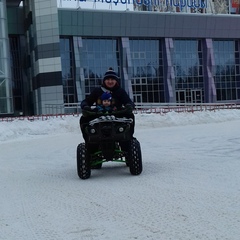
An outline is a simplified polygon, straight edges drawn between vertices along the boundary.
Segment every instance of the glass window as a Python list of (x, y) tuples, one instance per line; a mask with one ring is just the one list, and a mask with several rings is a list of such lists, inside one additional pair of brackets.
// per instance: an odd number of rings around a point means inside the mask
[(20, 47), (20, 42), (18, 37), (16, 36), (10, 36), (9, 39), (10, 51), (11, 55), (11, 67), (12, 79), (13, 97), (14, 109), (17, 111), (23, 111), (23, 87), (22, 68), (21, 60)]
[(103, 76), (109, 67), (112, 67), (120, 77), (119, 64), (120, 61), (119, 56), (120, 56), (119, 49), (119, 43), (117, 39), (98, 39), (82, 38), (83, 46), (80, 52), (81, 66), (84, 66), (85, 90), (86, 95), (90, 94), (93, 88), (101, 85)]
[(129, 39), (133, 67), (131, 73), (132, 73), (131, 78), (134, 100), (136, 102), (148, 102), (157, 103), (165, 101), (164, 93), (163, 70), (163, 64), (162, 47), (161, 40), (149, 39)]
[(7, 53), (8, 53), (7, 48), (8, 44), (6, 27), (4, 26), (7, 26), (6, 17), (6, 10), (5, 6), (1, 1), (0, 6), (0, 114), (2, 113), (4, 114), (13, 112), (12, 101), (12, 91), (11, 86), (12, 84), (9, 71), (10, 67), (9, 62), (10, 58)]
[[(191, 91), (201, 91), (201, 94), (203, 94), (204, 85), (203, 78), (202, 67), (203, 69), (202, 62), (203, 62), (202, 55), (203, 57), (202, 48), (202, 44), (201, 40), (174, 39), (174, 48), (172, 56), (172, 60), (175, 73), (175, 85), (176, 91), (181, 92), (181, 89), (188, 89), (189, 93), (185, 98), (186, 102), (193, 102), (195, 101), (192, 97)], [(204, 96), (201, 96), (202, 102)]]
[(214, 77), (216, 85), (217, 93), (217, 100), (220, 101), (236, 100), (237, 96), (237, 87), (239, 83), (240, 85), (239, 78), (239, 56), (238, 41), (230, 40), (213, 40), (213, 45), (215, 65), (214, 70)]
[(64, 103), (73, 103), (77, 102), (77, 95), (75, 82), (74, 67), (74, 63), (72, 39), (68, 37), (61, 37), (60, 40), (61, 61), (62, 71), (63, 91), (64, 95)]

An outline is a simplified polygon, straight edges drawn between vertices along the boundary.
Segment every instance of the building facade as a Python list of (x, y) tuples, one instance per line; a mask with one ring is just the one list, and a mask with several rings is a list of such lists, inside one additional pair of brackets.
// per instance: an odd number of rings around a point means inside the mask
[(13, 112), (12, 97), (12, 91), (11, 87), (12, 85), (10, 72), (10, 52), (9, 48), (7, 23), (6, 4), (2, 1), (0, 1), (0, 114), (3, 113), (9, 113)]
[[(67, 111), (65, 106), (81, 102), (91, 91), (95, 87), (100, 85), (104, 73), (111, 66), (121, 77), (121, 84), (126, 90), (134, 101), (138, 103), (208, 103), (240, 102), (240, 15), (238, 15), (238, 4), (230, 6), (223, 1), (219, 8), (213, 5), (215, 13), (208, 13), (210, 7), (205, 5), (186, 6), (177, 5), (174, 0), (168, 2), (171, 6), (172, 11), (159, 11), (160, 7), (156, 8), (139, 3), (134, 7), (136, 11), (122, 10), (114, 11), (110, 10), (84, 9), (80, 7), (73, 9), (61, 8), (57, 0), (24, 0), (22, 6), (19, 6), (20, 0), (0, 0), (0, 116), (15, 115), (38, 115), (52, 113), (63, 113)], [(219, 10), (228, 12), (224, 14)]]

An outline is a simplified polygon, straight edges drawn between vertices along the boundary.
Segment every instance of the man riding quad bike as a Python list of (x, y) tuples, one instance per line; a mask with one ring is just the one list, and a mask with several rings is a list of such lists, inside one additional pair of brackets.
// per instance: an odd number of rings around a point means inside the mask
[[(142, 160), (140, 144), (137, 139), (133, 137), (135, 121), (133, 110), (135, 106), (124, 89), (120, 87), (118, 76), (116, 74), (111, 68), (104, 75), (102, 86), (93, 90), (89, 96), (81, 102), (82, 114), (80, 121), (80, 126), (85, 142), (78, 145), (77, 150), (77, 166), (78, 176), (82, 179), (88, 179), (91, 175), (91, 169), (101, 168), (103, 162), (112, 161), (125, 162), (129, 167), (131, 175), (139, 175), (142, 171)], [(107, 99), (107, 95), (110, 98), (112, 106), (103, 106), (103, 101)], [(96, 108), (92, 108), (95, 103)]]
[[(137, 139), (132, 137), (130, 129), (133, 123), (133, 119), (124, 117), (117, 117), (118, 115), (116, 111), (115, 115), (98, 114), (94, 113), (95, 118), (88, 123), (84, 124), (82, 127), (88, 140), (84, 143), (80, 143), (77, 148), (77, 168), (78, 176), (82, 179), (88, 179), (91, 175), (91, 169), (99, 169), (102, 167), (102, 163), (110, 161), (117, 162), (122, 162), (126, 164), (129, 168), (131, 175), (137, 175), (141, 174), (142, 170), (142, 162), (141, 149), (140, 144)], [(85, 115), (89, 114), (89, 112), (82, 113)]]

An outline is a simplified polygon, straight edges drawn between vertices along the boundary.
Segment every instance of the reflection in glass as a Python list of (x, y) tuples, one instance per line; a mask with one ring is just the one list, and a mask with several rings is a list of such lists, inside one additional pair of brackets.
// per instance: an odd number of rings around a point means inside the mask
[[(202, 70), (203, 66), (203, 62), (202, 55), (203, 57), (202, 49), (202, 45), (201, 40), (179, 40), (177, 38), (174, 42), (174, 50), (172, 56), (173, 65), (175, 74), (175, 86), (177, 94), (176, 95), (176, 102), (204, 102), (204, 93), (203, 88), (204, 90), (203, 74)], [(184, 89), (184, 92), (180, 91)]]
[(130, 48), (133, 67), (132, 68), (131, 82), (132, 82), (133, 93), (135, 102), (153, 102), (151, 103), (163, 102), (165, 101), (164, 96), (163, 70), (162, 49), (161, 40), (132, 39), (130, 42)]
[(75, 81), (74, 76), (74, 69), (73, 52), (73, 48), (71, 39), (67, 37), (61, 37), (60, 40), (61, 61), (62, 71), (62, 78), (64, 99), (64, 103), (73, 103), (77, 102), (77, 97)]
[[(12, 80), (13, 101), (15, 111), (22, 112), (24, 111), (23, 102), (23, 83), (22, 68), (21, 59), (20, 46), (20, 42), (19, 37), (15, 36), (10, 36), (9, 38), (10, 52), (11, 53), (10, 57)], [(4, 96), (2, 95), (0, 94), (0, 96)]]
[(216, 86), (217, 94), (217, 101), (235, 100), (238, 98), (237, 93), (239, 85), (240, 87), (239, 74), (239, 58), (238, 41), (216, 40), (213, 41), (214, 57), (215, 63), (214, 74), (214, 78)]
[(96, 87), (101, 85), (103, 76), (110, 66), (113, 68), (120, 77), (119, 64), (119, 42), (115, 39), (95, 39), (83, 38), (82, 40), (83, 44), (83, 48), (81, 48), (80, 57), (81, 61), (81, 65), (84, 66), (85, 90), (85, 94), (87, 95)]

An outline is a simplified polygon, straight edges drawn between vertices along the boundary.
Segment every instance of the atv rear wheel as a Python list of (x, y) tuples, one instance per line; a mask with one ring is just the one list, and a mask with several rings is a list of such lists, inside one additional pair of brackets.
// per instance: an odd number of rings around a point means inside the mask
[(77, 148), (77, 171), (79, 178), (84, 179), (88, 179), (91, 175), (91, 169), (89, 156), (86, 148), (85, 143), (80, 143)]
[(141, 174), (142, 170), (142, 160), (141, 149), (139, 141), (136, 139), (132, 139), (130, 143), (130, 148), (128, 156), (129, 155), (128, 161), (130, 172), (133, 175), (137, 175)]

